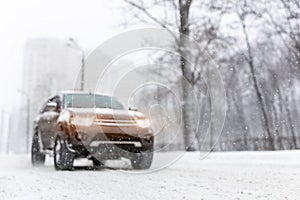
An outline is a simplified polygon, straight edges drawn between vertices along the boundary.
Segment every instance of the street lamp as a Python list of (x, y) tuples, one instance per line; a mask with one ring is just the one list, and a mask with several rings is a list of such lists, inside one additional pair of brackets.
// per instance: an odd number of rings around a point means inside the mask
[(18, 92), (26, 97), (26, 103), (27, 101), (26, 105), (27, 109), (26, 126), (26, 152), (29, 152), (30, 134), (30, 99), (28, 93), (25, 92), (25, 91), (18, 89), (17, 92)]
[(83, 49), (84, 48), (81, 48), (77, 41), (74, 38), (70, 37), (67, 43), (67, 46), (77, 50), (80, 51), (81, 57), (81, 81), (80, 88), (82, 92), (84, 90), (85, 74), (85, 53)]

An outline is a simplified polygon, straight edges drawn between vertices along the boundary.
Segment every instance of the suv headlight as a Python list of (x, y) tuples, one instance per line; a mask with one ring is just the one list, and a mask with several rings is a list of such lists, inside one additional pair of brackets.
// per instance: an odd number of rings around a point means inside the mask
[(94, 120), (94, 118), (90, 117), (84, 117), (74, 116), (76, 117), (72, 117), (71, 120), (71, 124), (81, 126), (91, 126), (93, 124)]
[(150, 127), (151, 124), (149, 119), (145, 118), (146, 119), (136, 119), (136, 123), (139, 127), (143, 128), (147, 128)]

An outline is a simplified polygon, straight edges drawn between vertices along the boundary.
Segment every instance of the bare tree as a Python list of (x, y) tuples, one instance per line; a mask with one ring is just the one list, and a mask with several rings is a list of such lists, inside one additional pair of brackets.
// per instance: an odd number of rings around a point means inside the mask
[[(190, 97), (189, 86), (192, 80), (192, 75), (193, 73), (191, 67), (186, 59), (190, 57), (190, 52), (187, 46), (187, 38), (190, 34), (190, 26), (189, 21), (190, 9), (192, 4), (192, 0), (179, 0), (177, 4), (175, 1), (162, 1), (164, 8), (162, 9), (167, 9), (166, 4), (170, 4), (174, 8), (174, 12), (179, 12), (173, 16), (177, 19), (175, 19), (175, 25), (169, 25), (169, 22), (165, 20), (167, 16), (166, 15), (161, 18), (152, 14), (146, 7), (144, 2), (142, 0), (138, 3), (129, 0), (125, 0), (126, 3), (135, 8), (141, 12), (153, 22), (162, 27), (166, 29), (175, 37), (172, 33), (171, 27), (173, 28), (178, 25), (178, 30), (180, 34), (179, 38), (175, 38), (175, 41), (177, 41), (176, 50), (180, 56), (180, 61), (179, 65), (181, 70), (182, 76), (181, 84), (183, 101), (182, 104), (183, 126), (184, 138), (184, 142), (186, 150), (194, 150), (192, 147), (193, 139), (195, 139), (191, 136), (193, 131), (191, 122), (193, 122), (191, 112), (192, 114)], [(160, 4), (157, 1), (156, 4)]]
[(252, 46), (251, 47), (249, 35), (247, 28), (246, 20), (249, 15), (256, 15), (255, 11), (251, 8), (247, 0), (245, 0), (241, 2), (236, 6), (236, 13), (238, 16), (239, 21), (241, 25), (245, 43), (247, 51), (246, 50), (245, 58), (249, 66), (250, 71), (253, 84), (262, 114), (262, 118), (266, 132), (267, 136), (266, 137), (269, 143), (269, 145), (271, 150), (275, 150), (275, 146), (273, 136), (270, 129), (270, 124), (267, 112), (266, 106), (264, 101), (264, 97), (261, 90), (259, 81), (258, 81), (256, 72), (255, 68), (255, 64)]
[[(300, 74), (300, 27), (299, 23), (300, 17), (300, 9), (298, 0), (253, 1), (244, 0), (240, 1), (225, 0), (221, 1), (214, 1), (204, 0), (200, 2), (189, 0), (164, 0), (160, 1), (132, 0), (124, 0), (131, 10), (130, 14), (139, 22), (157, 25), (168, 30), (174, 38), (174, 49), (180, 56), (180, 60), (172, 61), (172, 66), (176, 65), (182, 76), (182, 80), (167, 80), (182, 90), (184, 130), (184, 143), (188, 150), (193, 150), (189, 147), (192, 142), (191, 136), (194, 131), (191, 125), (193, 114), (189, 93), (188, 89), (191, 85), (194, 90), (201, 90), (202, 94), (198, 96), (198, 100), (201, 104), (201, 126), (208, 127), (210, 135), (204, 141), (206, 146), (212, 146), (216, 137), (214, 130), (214, 124), (207, 126), (207, 120), (215, 117), (214, 113), (206, 114), (212, 111), (208, 89), (202, 86), (206, 84), (202, 79), (202, 75), (207, 75), (212, 68), (212, 64), (205, 56), (205, 52), (210, 52), (211, 56), (218, 65), (224, 78), (228, 97), (227, 101), (229, 108), (228, 116), (229, 120), (225, 125), (226, 132), (222, 138), (223, 143), (213, 150), (243, 150), (250, 149), (259, 150), (266, 149), (271, 150), (293, 148), (299, 148), (298, 141), (299, 135), (297, 131), (299, 127), (295, 120), (299, 113), (300, 105), (298, 101), (300, 97), (297, 91), (293, 90), (300, 81), (298, 77), (290, 77), (289, 74)], [(187, 37), (194, 38), (200, 45), (202, 49), (192, 49), (187, 46)], [(173, 30), (182, 33), (179, 38), (172, 34)], [(162, 71), (156, 74), (165, 78), (166, 73)], [(194, 61), (191, 65), (186, 59)], [(164, 55), (164, 59), (170, 59)]]

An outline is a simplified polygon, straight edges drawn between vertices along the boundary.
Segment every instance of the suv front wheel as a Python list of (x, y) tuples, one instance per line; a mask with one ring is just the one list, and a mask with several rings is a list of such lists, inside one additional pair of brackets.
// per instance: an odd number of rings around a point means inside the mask
[(145, 169), (149, 169), (152, 163), (153, 157), (153, 151), (144, 151), (137, 153), (133, 153), (133, 154), (130, 158), (131, 164), (134, 170), (135, 169), (141, 169), (139, 170)]
[(55, 141), (54, 150), (54, 161), (55, 169), (58, 170), (72, 170), (73, 168), (73, 163), (75, 158), (75, 154), (69, 150), (69, 149), (67, 146), (67, 141), (63, 139), (59, 136), (57, 136)]

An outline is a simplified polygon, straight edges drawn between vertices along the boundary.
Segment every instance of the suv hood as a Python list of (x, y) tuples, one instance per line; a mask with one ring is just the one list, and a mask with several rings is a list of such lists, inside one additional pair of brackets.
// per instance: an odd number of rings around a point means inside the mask
[(124, 110), (120, 110), (104, 108), (71, 108), (67, 109), (69, 110), (75, 115), (86, 115), (90, 116), (93, 115), (97, 118), (114, 119), (128, 119), (141, 118), (145, 118), (145, 114), (144, 116), (141, 112), (136, 111)]

